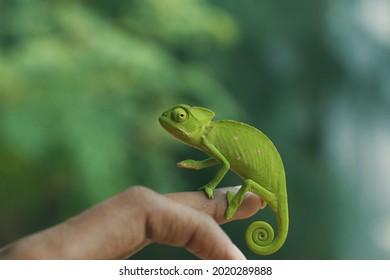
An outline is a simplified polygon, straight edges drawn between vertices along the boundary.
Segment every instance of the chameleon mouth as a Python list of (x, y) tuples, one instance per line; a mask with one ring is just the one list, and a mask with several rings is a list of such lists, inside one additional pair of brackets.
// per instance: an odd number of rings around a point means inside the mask
[(167, 114), (163, 114), (163, 115), (159, 117), (159, 122), (162, 127), (168, 132), (172, 135), (174, 135), (173, 132), (173, 131), (177, 130), (177, 127), (173, 126), (170, 122), (171, 121), (167, 118)]
[(179, 134), (182, 135), (188, 135), (188, 133), (180, 127), (177, 126), (172, 124), (170, 118), (169, 120), (168, 115), (169, 114), (165, 113), (163, 115), (159, 117), (159, 122), (162, 127), (170, 134), (176, 138), (180, 139)]
[(168, 131), (168, 127), (172, 127), (173, 126), (169, 125), (169, 121), (167, 120), (167, 116), (168, 115), (164, 114), (163, 115), (159, 117), (159, 122), (162, 127)]

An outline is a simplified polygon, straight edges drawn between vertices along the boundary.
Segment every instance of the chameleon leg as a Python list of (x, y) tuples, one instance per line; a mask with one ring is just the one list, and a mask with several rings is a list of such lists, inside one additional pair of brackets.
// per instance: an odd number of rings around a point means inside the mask
[[(262, 198), (264, 203), (269, 203), (272, 209), (276, 208), (276, 195), (266, 189), (257, 183), (250, 179), (247, 179), (239, 190), (235, 195), (230, 192), (227, 193), (228, 207), (225, 216), (226, 219), (231, 219), (239, 206), (240, 206), (242, 202), (246, 192), (252, 192), (256, 194)], [(263, 209), (265, 206), (263, 203)]]
[[(203, 144), (207, 149), (212, 158), (215, 158), (215, 162), (221, 163), (221, 166), (212, 180), (204, 186), (199, 189), (203, 189), (207, 197), (210, 199), (213, 197), (213, 192), (216, 187), (223, 178), (230, 168), (230, 164), (227, 160), (215, 146), (211, 144), (205, 136), (202, 136), (202, 142)], [(214, 163), (214, 161), (210, 160), (208, 160), (208, 164), (210, 164), (210, 162)]]
[[(187, 160), (182, 161), (177, 164), (178, 167), (199, 170), (205, 168), (214, 166), (220, 163), (214, 158), (207, 158), (207, 159), (199, 161), (189, 159)], [(208, 198), (212, 198), (213, 196), (213, 191), (216, 186), (226, 173), (229, 168), (223, 165), (214, 178), (209, 183), (202, 187), (198, 189), (200, 190), (204, 190)]]
[(213, 192), (216, 187), (225, 175), (229, 169), (230, 167), (228, 163), (226, 164), (223, 163), (221, 167), (217, 172), (213, 179), (203, 187), (199, 188), (199, 190), (204, 190), (204, 193), (205, 191), (207, 197), (210, 199), (213, 197)]
[(187, 160), (182, 161), (177, 164), (178, 167), (192, 169), (198, 170), (216, 165), (218, 164), (218, 161), (216, 159), (212, 158), (207, 158), (207, 159), (199, 161), (189, 159)]

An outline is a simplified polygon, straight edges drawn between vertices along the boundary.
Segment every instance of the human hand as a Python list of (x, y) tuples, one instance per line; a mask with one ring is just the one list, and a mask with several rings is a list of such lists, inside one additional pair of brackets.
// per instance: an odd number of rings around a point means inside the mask
[[(162, 195), (144, 187), (132, 187), (102, 202), (80, 214), (52, 227), (21, 239), (7, 246), (0, 250), (0, 259), (126, 259), (150, 243), (154, 242), (183, 247), (202, 259), (246, 259), (243, 255), (218, 225), (227, 222), (224, 217), (227, 205), (225, 193), (229, 190), (235, 192), (238, 188), (222, 188), (215, 190), (213, 199), (207, 199), (203, 192), (185, 192)], [(261, 208), (262, 202), (260, 198), (252, 193), (248, 193), (232, 220), (247, 218), (255, 213)]]

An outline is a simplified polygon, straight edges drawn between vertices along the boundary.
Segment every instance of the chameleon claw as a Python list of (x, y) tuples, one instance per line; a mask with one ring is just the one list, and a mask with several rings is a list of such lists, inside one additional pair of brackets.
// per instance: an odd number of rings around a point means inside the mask
[(236, 209), (234, 209), (229, 205), (228, 209), (226, 210), (225, 217), (226, 220), (230, 220), (234, 215), (236, 211)]
[(227, 199), (228, 203), (229, 206), (232, 201), (234, 197), (234, 194), (232, 192), (228, 191), (226, 194)]
[(234, 194), (232, 192), (228, 191), (226, 195), (226, 197), (228, 202), (228, 206), (226, 211), (225, 218), (227, 220), (231, 219), (234, 215), (237, 209), (237, 206), (234, 200)]
[(213, 189), (214, 188), (210, 187), (208, 184), (200, 188), (199, 189), (199, 190), (203, 190), (208, 198), (211, 199), (213, 198)]
[(177, 162), (177, 167), (191, 169), (196, 169), (195, 162), (192, 160), (184, 160), (182, 161), (178, 163)]
[(212, 188), (207, 186), (204, 190), (208, 198), (211, 199), (213, 198), (213, 190)]

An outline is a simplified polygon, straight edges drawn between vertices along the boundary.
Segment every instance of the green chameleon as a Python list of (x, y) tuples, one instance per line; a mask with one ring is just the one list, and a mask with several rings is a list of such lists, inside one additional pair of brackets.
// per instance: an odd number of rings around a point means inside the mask
[(177, 139), (208, 154), (211, 157), (201, 161), (185, 160), (178, 163), (178, 167), (195, 169), (197, 170), (219, 164), (221, 165), (213, 179), (203, 187), (208, 198), (213, 198), (213, 191), (228, 171), (230, 169), (244, 179), (243, 185), (235, 195), (231, 191), (227, 193), (228, 208), (225, 215), (225, 219), (231, 219), (243, 200), (245, 193), (249, 191), (254, 193), (261, 197), (264, 202), (263, 207), (269, 204), (276, 217), (278, 229), (276, 238), (274, 238), (274, 230), (268, 223), (261, 221), (253, 222), (246, 231), (246, 241), (249, 248), (256, 254), (265, 255), (271, 254), (279, 250), (284, 243), (287, 236), (289, 223), (285, 173), (281, 157), (270, 139), (257, 129), (246, 124), (230, 120), (211, 121), (216, 114), (207, 108), (193, 107), (186, 105), (177, 105), (162, 114), (159, 120), (161, 126)]

